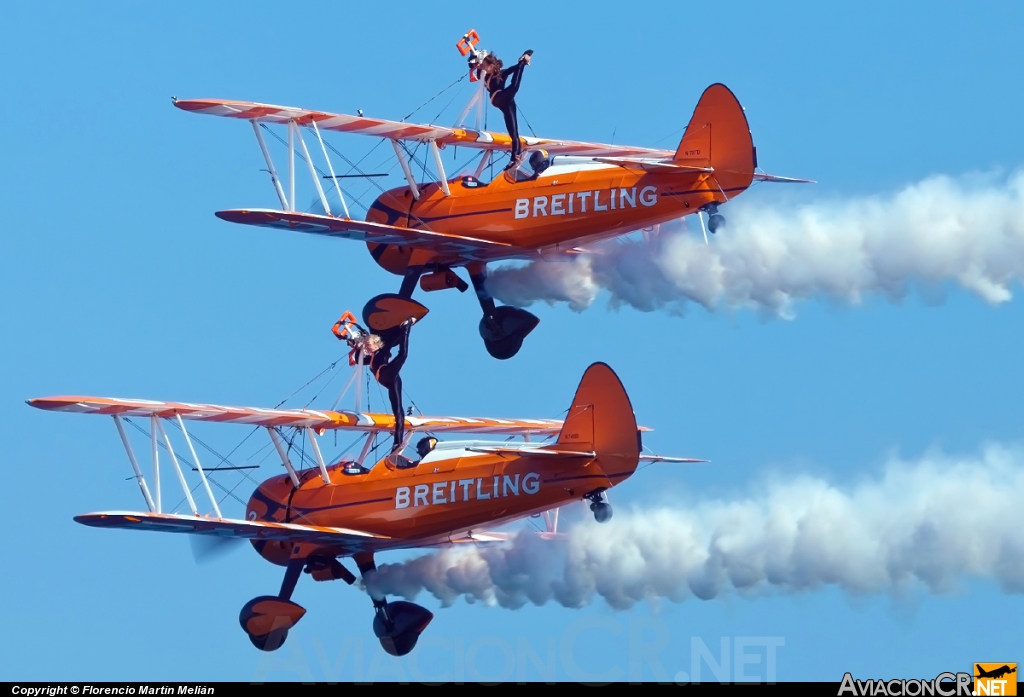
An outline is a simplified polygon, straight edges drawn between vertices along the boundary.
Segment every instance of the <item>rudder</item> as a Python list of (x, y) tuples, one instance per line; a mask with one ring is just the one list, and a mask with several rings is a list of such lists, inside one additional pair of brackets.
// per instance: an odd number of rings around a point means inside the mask
[(608, 365), (599, 362), (591, 365), (584, 373), (565, 419), (555, 447), (570, 448), (574, 450), (594, 450), (598, 465), (613, 482), (617, 483), (634, 472), (638, 464), (640, 450), (637, 424), (631, 403), (621, 382), (616, 374)]
[(723, 84), (717, 83), (708, 87), (700, 98), (673, 159), (676, 163), (699, 167), (712, 167), (714, 171), (713, 177), (730, 198), (734, 195), (733, 191), (745, 189), (751, 184), (756, 166), (756, 156), (747, 120), (742, 107), (733, 93)]

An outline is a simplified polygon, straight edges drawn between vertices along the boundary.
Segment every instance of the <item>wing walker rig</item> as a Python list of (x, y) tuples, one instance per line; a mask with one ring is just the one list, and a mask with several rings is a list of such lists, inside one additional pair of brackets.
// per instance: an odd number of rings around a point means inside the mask
[[(579, 253), (585, 245), (697, 213), (706, 236), (725, 224), (718, 208), (756, 182), (807, 182), (761, 173), (743, 109), (728, 88), (714, 84), (703, 93), (676, 151), (541, 138), (520, 138), (524, 156), (488, 183), (482, 177), (495, 156), (511, 150), (510, 136), (482, 130), (488, 95), (480, 70), (486, 55), (472, 30), (457, 45), (478, 88), (452, 128), (236, 101), (174, 99), (182, 110), (250, 121), (281, 208), (224, 209), (216, 214), (226, 221), (362, 241), (377, 264), (402, 278), (399, 292), (375, 296), (364, 306), (360, 324), (351, 312), (342, 316), (332, 330), (349, 348), (350, 379), (331, 409), (258, 408), (84, 396), (58, 396), (28, 400), (42, 410), (111, 416), (146, 508), (139, 511), (111, 511), (75, 516), (76, 521), (87, 526), (187, 534), (191, 540), (248, 541), (262, 558), (285, 569), (279, 593), (252, 598), (240, 611), (239, 624), (254, 646), (267, 652), (279, 648), (306, 610), (291, 598), (303, 573), (318, 581), (356, 582), (348, 558), (367, 582), (374, 610), (373, 631), (387, 653), (407, 655), (434, 615), (411, 601), (390, 601), (372, 588), (376, 553), (390, 550), (504, 542), (510, 535), (498, 529), (515, 521), (544, 522), (536, 534), (554, 541), (561, 507), (583, 500), (599, 523), (612, 518), (607, 491), (629, 478), (642, 463), (704, 461), (645, 454), (633, 408), (619, 377), (603, 362), (587, 367), (563, 419), (415, 416), (401, 408), (401, 365), (410, 330), (429, 310), (411, 298), (417, 284), (426, 292), (473, 286), (481, 308), (480, 332), (489, 353), (500, 360), (513, 357), (539, 320), (524, 309), (497, 305), (486, 290), (486, 264), (500, 259), (563, 259)], [(327, 130), (389, 139), (407, 184), (384, 192), (368, 207), (365, 221), (354, 220), (322, 134)], [(257, 465), (237, 466), (189, 432), (185, 422), (240, 424), (266, 433), (264, 458), (275, 457), (283, 471), (259, 483), (248, 472)], [(287, 129), (287, 192), (270, 155), (262, 131), (274, 123)], [(392, 413), (363, 411), (361, 389), (368, 370), (390, 391)], [(308, 166), (321, 212), (299, 212), (295, 192), (297, 153)], [(480, 151), (472, 173), (446, 174), (441, 149), (449, 145)], [(413, 176), (407, 144), (427, 146), (437, 179), (422, 183)], [(125, 426), (144, 432), (151, 463), (146, 475)], [(357, 442), (332, 454), (324, 437), (329, 432), (358, 435)], [(326, 164), (326, 175), (314, 165), (301, 129), (313, 136)], [(180, 503), (172, 506), (163, 485), (170, 469), (182, 492)], [(230, 497), (245, 505), (244, 517), (229, 517), (220, 507)], [(217, 465), (203, 468), (196, 444), (217, 456)], [(232, 492), (247, 481), (257, 486), (246, 502)], [(337, 408), (354, 385), (355, 409)], [(321, 180), (332, 182), (338, 206), (329, 201)], [(165, 425), (181, 433), (176, 450)], [(413, 438), (418, 437), (414, 459), (404, 455)], [(469, 271), (469, 285), (456, 273), (459, 267)], [(475, 129), (463, 125), (473, 113)], [(378, 452), (391, 437), (390, 451)]]

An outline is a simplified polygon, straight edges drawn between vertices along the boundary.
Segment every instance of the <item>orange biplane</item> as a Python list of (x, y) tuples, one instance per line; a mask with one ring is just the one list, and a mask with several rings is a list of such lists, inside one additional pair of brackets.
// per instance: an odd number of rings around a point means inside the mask
[[(375, 568), (374, 556), (378, 551), (504, 540), (506, 536), (491, 529), (528, 516), (544, 515), (548, 535), (557, 534), (557, 508), (573, 501), (586, 500), (599, 523), (612, 516), (605, 491), (629, 478), (641, 461), (702, 462), (642, 454), (641, 437), (630, 401), (616, 374), (600, 362), (586, 370), (564, 420), (407, 417), (406, 446), (414, 433), (485, 433), (525, 437), (523, 442), (477, 440), (440, 442), (429, 437), (414, 460), (395, 453), (366, 468), (364, 464), (378, 435), (393, 430), (393, 416), (360, 412), (241, 408), (199, 404), (72, 396), (34, 399), (27, 403), (43, 410), (112, 415), (148, 510), (77, 515), (74, 520), (87, 526), (183, 533), (215, 539), (249, 540), (263, 558), (287, 569), (278, 595), (253, 598), (241, 610), (239, 622), (253, 644), (261, 650), (276, 650), (306, 610), (290, 599), (303, 571), (318, 581), (341, 579), (352, 585), (356, 577), (340, 560), (351, 556), (363, 576)], [(261, 482), (248, 501), (244, 519), (225, 518), (209, 483), (226, 467), (203, 468), (184, 420), (244, 424), (266, 428), (286, 473)], [(433, 614), (414, 603), (375, 597), (373, 629), (385, 650), (396, 656), (410, 652)], [(325, 461), (317, 436), (330, 430), (347, 430), (367, 433), (359, 457)], [(147, 483), (123, 426), (131, 416), (149, 420), (154, 473)], [(189, 508), (186, 513), (165, 510), (161, 488), (159, 448), (164, 447)], [(176, 454), (164, 426), (166, 420), (180, 429), (187, 455)], [(311, 452), (312, 467), (296, 467), (292, 460), (303, 437), (302, 456)], [(202, 486), (210, 502), (210, 512), (203, 514), (192, 492)], [(198, 481), (191, 486), (181, 464), (190, 465)], [(555, 439), (530, 443), (530, 435)]]
[[(716, 83), (705, 90), (675, 151), (522, 136), (523, 163), (486, 183), (482, 178), (494, 155), (510, 151), (511, 137), (479, 128), (486, 98), (483, 82), (453, 128), (338, 114), (248, 102), (205, 99), (174, 99), (175, 106), (186, 111), (245, 120), (251, 122), (282, 209), (232, 209), (215, 213), (226, 221), (364, 241), (373, 259), (387, 271), (403, 277), (399, 294), (408, 299), (418, 283), (425, 292), (455, 287), (464, 292), (470, 286), (452, 270), (465, 266), (483, 312), (479, 330), (489, 354), (503, 360), (516, 354), (539, 320), (524, 309), (497, 305), (486, 289), (486, 263), (506, 259), (556, 259), (579, 253), (582, 245), (650, 227), (695, 213), (713, 234), (725, 223), (718, 207), (743, 192), (754, 182), (808, 182), (758, 172), (756, 153), (743, 108), (728, 87)], [(368, 208), (365, 221), (353, 220), (323, 139), (324, 130), (389, 139), (407, 181), (405, 186), (383, 191)], [(283, 188), (260, 129), (270, 124), (285, 125), (288, 137), (288, 192)], [(304, 212), (297, 209), (295, 194), (295, 157), (297, 148), (312, 177), (323, 212)], [(482, 151), (474, 172), (448, 176), (440, 151), (448, 146)], [(413, 175), (407, 143), (427, 146), (433, 163), (437, 181), (419, 182)], [(329, 172), (318, 176), (299, 127), (307, 129), (318, 142)], [(460, 52), (479, 58), (474, 44), (479, 38), (473, 31), (460, 41)], [(340, 206), (332, 209), (320, 181), (331, 180), (338, 193)], [(474, 104), (478, 109), (476, 130), (461, 126)]]

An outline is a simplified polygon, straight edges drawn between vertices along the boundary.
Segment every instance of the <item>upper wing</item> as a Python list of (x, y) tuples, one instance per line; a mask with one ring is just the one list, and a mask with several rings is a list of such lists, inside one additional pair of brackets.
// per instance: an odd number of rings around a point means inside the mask
[[(292, 120), (301, 125), (310, 125), (315, 122), (317, 128), (327, 130), (401, 140), (436, 141), (438, 145), (455, 145), (462, 147), (496, 150), (508, 150), (512, 139), (506, 134), (430, 125), (413, 124), (388, 120), (323, 112), (297, 108), (230, 100), (196, 99), (173, 101), (176, 107), (190, 112), (269, 123), (284, 124)], [(610, 145), (552, 139), (523, 137), (522, 141), (529, 147), (537, 147), (559, 155), (646, 157), (663, 159), (672, 157), (675, 152), (638, 147)]]
[(392, 538), (341, 528), (282, 523), (228, 519), (212, 519), (193, 516), (161, 513), (115, 511), (80, 515), (74, 518), (76, 522), (93, 527), (131, 529), (204, 535), (255, 540), (272, 540), (305, 543), (341, 545), (353, 551), (372, 550)]
[(448, 254), (464, 259), (487, 261), (492, 259), (513, 257), (526, 252), (510, 245), (472, 238), (370, 222), (357, 221), (307, 213), (282, 211), (269, 209), (250, 209), (246, 210), (228, 210), (215, 212), (218, 217), (231, 222), (385, 244), (424, 248), (443, 255)]
[[(154, 401), (149, 400), (72, 396), (57, 396), (28, 400), (29, 405), (43, 410), (108, 415), (173, 417), (179, 415), (184, 419), (215, 422), (237, 423), (269, 427), (281, 426), (310, 427), (316, 429), (345, 429), (367, 431), (375, 430), (388, 431), (394, 428), (395, 420), (391, 414), (361, 413), (345, 411), (272, 409)], [(563, 423), (559, 420), (537, 419), (500, 419), (476, 417), (406, 416), (407, 429), (417, 431), (446, 432), (468, 432), (506, 434), (554, 434), (559, 432)]]

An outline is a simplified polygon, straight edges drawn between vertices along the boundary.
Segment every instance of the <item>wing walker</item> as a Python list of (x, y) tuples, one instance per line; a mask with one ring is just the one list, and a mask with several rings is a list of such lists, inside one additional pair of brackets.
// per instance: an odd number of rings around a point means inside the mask
[[(675, 151), (492, 133), (481, 128), (487, 101), (501, 108), (512, 131), (518, 128), (507, 112), (532, 50), (509, 70), (479, 46), (475, 30), (457, 42), (477, 89), (453, 128), (234, 101), (174, 100), (182, 110), (249, 121), (255, 134), (281, 207), (221, 210), (215, 215), (232, 222), (363, 241), (375, 263), (402, 278), (399, 290), (370, 298), (359, 317), (347, 311), (333, 327), (333, 334), (347, 345), (351, 379), (331, 409), (274, 409), (82, 396), (58, 396), (28, 400), (35, 409), (110, 416), (124, 448), (144, 503), (143, 510), (99, 512), (74, 517), (87, 526), (187, 534), (194, 540), (249, 541), (261, 558), (284, 569), (278, 594), (255, 597), (241, 608), (238, 622), (254, 646), (267, 652), (279, 648), (306, 610), (292, 599), (300, 578), (351, 583), (374, 572), (376, 554), (390, 550), (504, 542), (510, 534), (501, 527), (531, 518), (543, 520), (542, 538), (557, 538), (560, 507), (584, 501), (599, 523), (612, 518), (607, 491), (628, 479), (642, 463), (704, 461), (644, 453), (642, 433), (624, 387), (610, 366), (597, 362), (585, 370), (564, 419), (416, 416), (403, 407), (400, 373), (408, 353), (410, 331), (429, 311), (412, 297), (417, 284), (425, 292), (473, 287), (481, 308), (480, 333), (489, 354), (502, 360), (514, 356), (539, 320), (525, 309), (497, 305), (486, 289), (487, 263), (509, 259), (556, 259), (579, 253), (586, 245), (694, 213), (708, 236), (725, 224), (719, 207), (758, 181), (806, 182), (760, 173), (745, 114), (733, 94), (721, 84), (706, 89)], [(257, 484), (240, 517), (225, 515), (220, 506), (233, 492), (219, 478), (248, 475), (249, 466), (234, 466), (225, 458), (204, 469), (196, 445), (210, 449), (190, 432), (185, 422), (240, 424), (266, 431), (266, 453), (276, 456), (282, 472)], [(330, 131), (388, 139), (406, 178), (405, 185), (382, 192), (367, 209), (365, 220), (354, 220), (323, 136)], [(388, 654), (407, 655), (434, 616), (425, 607), (372, 593), (373, 631)], [(362, 411), (359, 390), (367, 370), (388, 390), (391, 413)], [(296, 155), (306, 162), (322, 212), (302, 212), (296, 206)], [(282, 182), (262, 134), (273, 124), (287, 130), (287, 179)], [(441, 150), (450, 145), (480, 152), (471, 171), (447, 175)], [(410, 147), (425, 146), (434, 164), (435, 180), (420, 182), (412, 175)], [(145, 472), (125, 425), (144, 432), (151, 462)], [(328, 432), (359, 435), (356, 445), (331, 453), (325, 437)], [(484, 182), (487, 167), (506, 153), (513, 154), (500, 175)], [(317, 143), (327, 174), (315, 166), (302, 132)], [(181, 503), (174, 507), (164, 485), (169, 476), (181, 487)], [(349, 386), (356, 385), (355, 410), (337, 409)], [(332, 182), (337, 206), (328, 199), (321, 180)], [(166, 425), (181, 433), (174, 446)], [(417, 436), (414, 458), (404, 453)], [(475, 129), (463, 125), (475, 113)]]

